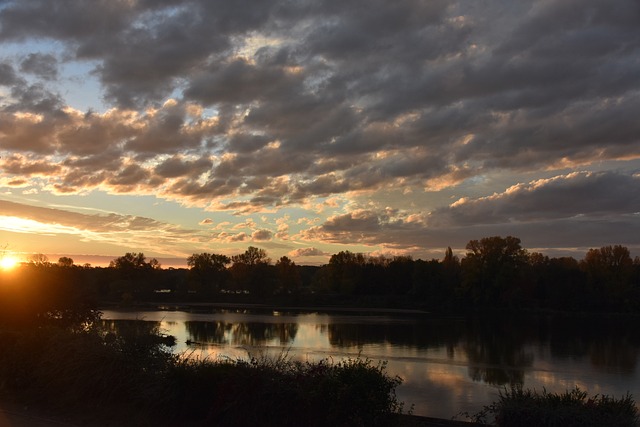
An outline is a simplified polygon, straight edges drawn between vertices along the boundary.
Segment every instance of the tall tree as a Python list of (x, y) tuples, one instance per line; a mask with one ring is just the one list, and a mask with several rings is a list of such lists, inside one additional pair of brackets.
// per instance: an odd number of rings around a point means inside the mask
[(231, 259), (235, 265), (237, 263), (248, 265), (266, 264), (270, 263), (270, 259), (267, 256), (265, 249), (261, 249), (251, 246), (250, 245), (244, 253), (232, 256)]
[(121, 270), (126, 271), (134, 269), (141, 269), (151, 267), (146, 261), (146, 257), (142, 252), (138, 253), (132, 252), (128, 252), (123, 256), (121, 256), (111, 261), (109, 265), (110, 268), (115, 268)]
[(115, 298), (120, 298), (126, 302), (132, 299), (137, 295), (146, 298), (152, 293), (157, 282), (154, 280), (156, 273), (160, 272), (161, 266), (157, 259), (153, 258), (148, 261), (143, 253), (130, 252), (122, 256), (115, 259), (110, 262), (109, 267), (113, 270), (115, 280), (109, 284), (111, 296)]
[(211, 293), (224, 287), (227, 274), (226, 266), (232, 261), (228, 256), (219, 254), (203, 253), (199, 254), (194, 254), (187, 258), (187, 264), (190, 268), (189, 276), (190, 280), (198, 286), (198, 291), (206, 293)]
[(270, 261), (265, 250), (250, 246), (245, 252), (231, 257), (233, 264), (230, 269), (235, 286), (240, 289), (248, 291), (255, 295), (264, 296), (273, 292), (274, 286), (274, 279), (269, 268)]
[(301, 283), (301, 277), (295, 263), (290, 258), (283, 256), (275, 263), (277, 283), (280, 289), (283, 293), (287, 293), (298, 294)]
[(526, 250), (521, 247), (521, 242), (519, 238), (508, 236), (504, 238), (499, 236), (494, 236), (471, 241), (466, 245), (467, 253), (463, 261), (463, 287), (467, 295), (471, 297), (473, 303), (484, 305), (519, 304), (524, 297), (522, 293), (522, 281), (524, 273), (524, 268), (528, 259)]
[(74, 262), (72, 258), (68, 257), (60, 257), (58, 261), (58, 266), (63, 267), (67, 267), (65, 268), (72, 267), (74, 264)]
[(633, 271), (634, 273), (633, 261), (630, 255), (628, 248), (620, 245), (613, 246), (605, 246), (598, 249), (591, 249), (587, 252), (581, 265), (587, 276), (587, 281), (592, 299), (605, 303), (611, 307), (607, 308), (617, 309), (624, 308), (625, 300), (634, 299), (633, 295), (634, 291), (632, 283)]
[(40, 253), (39, 253), (29, 256), (29, 263), (36, 266), (50, 266), (49, 258), (44, 254)]
[(352, 294), (356, 293), (358, 289), (362, 287), (362, 280), (366, 258), (362, 253), (355, 253), (348, 251), (342, 251), (331, 256), (327, 268), (332, 290), (345, 294)]

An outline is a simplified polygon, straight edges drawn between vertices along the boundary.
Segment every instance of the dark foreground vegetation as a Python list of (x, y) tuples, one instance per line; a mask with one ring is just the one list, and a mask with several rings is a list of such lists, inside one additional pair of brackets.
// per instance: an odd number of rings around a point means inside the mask
[(544, 390), (540, 393), (530, 390), (524, 390), (520, 387), (512, 387), (501, 392), (498, 401), (484, 408), (484, 410), (470, 417), (474, 422), (483, 423), (491, 422), (500, 427), (600, 427), (605, 426), (628, 427), (636, 427), (640, 421), (637, 408), (631, 395), (618, 398), (603, 395), (589, 396), (587, 392), (578, 388), (562, 393), (549, 393)]
[(163, 337), (140, 321), (114, 331), (102, 329), (97, 313), (88, 311), (82, 322), (68, 322), (60, 317), (50, 318), (37, 327), (19, 331), (5, 331), (0, 334), (0, 399), (37, 407), (42, 414), (91, 425), (146, 426), (182, 425), (187, 426), (380, 426), (393, 425), (402, 408), (395, 396), (395, 390), (401, 380), (386, 374), (384, 365), (361, 359), (337, 362), (325, 361), (310, 363), (292, 361), (284, 355), (275, 359), (256, 357), (249, 360), (195, 360), (174, 355), (170, 351), (173, 337)]

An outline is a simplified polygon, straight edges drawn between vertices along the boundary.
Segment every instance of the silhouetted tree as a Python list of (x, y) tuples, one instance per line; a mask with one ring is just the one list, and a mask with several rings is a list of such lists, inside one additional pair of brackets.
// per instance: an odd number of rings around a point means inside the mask
[(60, 257), (58, 261), (58, 266), (63, 267), (72, 267), (74, 264), (74, 262), (72, 258), (68, 257)]
[(114, 297), (119, 298), (126, 302), (134, 299), (136, 293), (148, 298), (154, 289), (154, 274), (161, 271), (161, 264), (153, 257), (148, 263), (144, 253), (126, 253), (126, 254), (111, 261), (109, 265), (110, 269), (115, 273), (115, 280), (110, 283), (110, 294)]
[(634, 269), (633, 262), (628, 248), (620, 245), (606, 246), (597, 249), (590, 249), (586, 254), (581, 266), (586, 273), (588, 286), (593, 298), (609, 306), (608, 308), (624, 309), (634, 304), (637, 296), (632, 281)]
[(261, 264), (269, 264), (270, 260), (267, 256), (266, 250), (250, 246), (244, 253), (232, 256), (231, 259), (234, 264), (242, 264), (251, 266)]
[(413, 276), (415, 261), (409, 256), (394, 256), (393, 259), (386, 264), (387, 274), (383, 275), (388, 283), (385, 287), (389, 293), (393, 293), (395, 295), (405, 295), (412, 289), (413, 281)]
[(41, 253), (37, 253), (30, 256), (29, 257), (29, 263), (36, 266), (50, 266), (50, 264), (49, 260), (47, 256)]
[(275, 280), (269, 268), (270, 261), (265, 250), (250, 246), (244, 253), (230, 257), (233, 263), (230, 269), (234, 284), (237, 289), (247, 290), (251, 293), (258, 296), (265, 296), (273, 293), (275, 285)]
[(440, 290), (442, 286), (443, 278), (443, 267), (441, 263), (436, 260), (425, 261), (423, 260), (418, 260), (414, 262), (412, 280), (412, 288), (410, 292), (413, 298), (425, 304), (431, 308), (442, 306), (442, 300)]
[(110, 268), (114, 268), (125, 271), (128, 270), (141, 269), (150, 268), (151, 266), (146, 261), (146, 256), (142, 253), (132, 253), (128, 252), (123, 256), (117, 258), (111, 261), (109, 265)]
[(453, 298), (455, 289), (459, 284), (462, 278), (462, 271), (461, 262), (459, 258), (453, 254), (451, 247), (448, 247), (442, 262), (443, 296), (445, 298)]
[(275, 264), (276, 274), (279, 290), (284, 293), (290, 293), (295, 294), (299, 293), (301, 282), (301, 278), (298, 269), (294, 261), (283, 255)]
[(199, 254), (194, 254), (187, 258), (187, 264), (190, 268), (189, 277), (190, 282), (197, 284), (198, 288), (197, 290), (204, 293), (212, 293), (224, 287), (228, 273), (226, 267), (232, 260), (226, 255), (206, 253)]
[(519, 238), (509, 236), (505, 238), (494, 236), (471, 241), (466, 245), (467, 253), (462, 263), (463, 271), (463, 290), (474, 304), (489, 305), (520, 304), (523, 298), (522, 291), (522, 282), (525, 266), (527, 262), (527, 251), (521, 247)]
[(327, 267), (331, 290), (346, 294), (354, 294), (360, 285), (364, 266), (366, 260), (363, 254), (359, 253), (353, 253), (349, 251), (342, 251), (331, 256)]

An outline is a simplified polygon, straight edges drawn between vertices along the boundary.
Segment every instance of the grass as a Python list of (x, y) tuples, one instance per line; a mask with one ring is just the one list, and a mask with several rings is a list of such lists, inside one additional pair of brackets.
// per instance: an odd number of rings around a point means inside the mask
[(603, 426), (634, 427), (639, 425), (640, 420), (635, 402), (630, 394), (617, 398), (605, 395), (590, 396), (587, 392), (577, 388), (561, 393), (548, 393), (545, 389), (541, 393), (528, 389), (524, 389), (520, 386), (515, 386), (500, 393), (498, 401), (486, 407), (480, 412), (470, 417), (473, 421), (482, 423), (491, 422), (500, 427), (508, 427), (512, 426), (523, 427), (599, 427)]
[(85, 323), (80, 327), (46, 322), (36, 328), (0, 335), (0, 390), (0, 397), (24, 405), (38, 406), (45, 414), (68, 418), (76, 422), (89, 423), (99, 420), (116, 425), (156, 426), (169, 425), (200, 426), (298, 426), (391, 426), (402, 411), (402, 404), (397, 400), (395, 390), (402, 380), (387, 375), (385, 363), (376, 364), (366, 359), (350, 359), (335, 363), (328, 360), (313, 363), (293, 361), (284, 355), (275, 358), (259, 357), (248, 360), (196, 360), (173, 355), (168, 345), (172, 342), (141, 322), (133, 322), (117, 330), (104, 330), (99, 322)]

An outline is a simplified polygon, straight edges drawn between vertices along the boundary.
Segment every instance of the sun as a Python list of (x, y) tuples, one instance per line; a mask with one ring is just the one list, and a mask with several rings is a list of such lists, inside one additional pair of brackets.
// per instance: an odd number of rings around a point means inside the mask
[(18, 265), (19, 261), (16, 257), (8, 255), (4, 256), (0, 259), (0, 269), (5, 270), (10, 270), (14, 268)]

